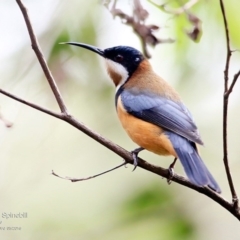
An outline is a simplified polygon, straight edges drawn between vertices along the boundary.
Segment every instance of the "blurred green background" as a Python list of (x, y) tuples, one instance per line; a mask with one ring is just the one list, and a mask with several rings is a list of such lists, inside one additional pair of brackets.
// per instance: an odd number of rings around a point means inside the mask
[[(138, 168), (134, 173), (131, 165), (89, 181), (73, 183), (51, 176), (51, 169), (62, 176), (83, 177), (98, 173), (121, 163), (122, 159), (88, 137), (67, 124), (12, 100), (0, 94), (0, 110), (2, 115), (14, 125), (10, 128), (6, 128), (3, 121), (0, 121), (0, 238), (5, 240), (12, 239), (26, 240), (31, 239), (59, 239), (109, 240), (116, 239), (160, 240), (185, 239), (197, 240), (204, 239), (240, 239), (239, 222), (223, 208), (203, 195), (174, 183), (169, 186), (164, 179)], [(113, 19), (108, 10), (98, 1), (69, 1), (49, 0), (35, 1), (25, 0), (31, 19), (42, 49), (71, 114), (102, 135), (129, 150), (136, 147), (122, 129), (116, 115), (114, 104), (114, 87), (106, 73), (102, 59), (94, 54), (83, 49), (57, 44), (68, 40), (88, 43), (103, 48), (119, 45), (130, 45), (142, 50), (139, 40), (130, 27), (125, 25), (117, 18)], [(222, 108), (223, 74), (226, 52), (225, 39), (222, 18), (218, 1), (200, 1), (190, 10), (203, 21), (203, 33), (200, 43), (195, 43), (184, 34), (184, 29), (191, 27), (184, 16), (174, 17), (163, 12), (145, 0), (141, 1), (150, 14), (148, 23), (158, 25), (162, 28), (156, 35), (163, 38), (171, 37), (177, 41), (173, 44), (162, 44), (150, 49), (152, 55), (151, 62), (155, 70), (181, 93), (182, 98), (192, 113), (199, 127), (205, 146), (200, 150), (204, 160), (219, 183), (226, 199), (231, 199), (222, 160)], [(31, 48), (23, 17), (15, 1), (0, 1), (0, 24), (1, 34), (0, 57), (0, 87), (20, 97), (58, 112), (56, 102), (33, 52)], [(239, 144), (240, 126), (239, 122), (240, 96), (240, 84), (237, 83), (230, 100), (229, 113), (229, 157), (234, 183), (239, 194), (240, 149)], [(239, 16), (240, 1), (236, 0), (225, 1), (233, 49), (240, 49)], [(167, 168), (173, 158), (160, 157), (145, 151), (141, 156), (150, 162)], [(1, 213), (18, 213), (27, 212), (27, 218), (5, 220)], [(234, 52), (230, 73), (234, 74), (239, 68), (240, 52)], [(131, 14), (132, 2), (127, 0), (118, 0), (118, 7)], [(3, 230), (4, 227), (21, 227), (21, 230)], [(181, 165), (177, 163), (176, 171), (184, 175)]]

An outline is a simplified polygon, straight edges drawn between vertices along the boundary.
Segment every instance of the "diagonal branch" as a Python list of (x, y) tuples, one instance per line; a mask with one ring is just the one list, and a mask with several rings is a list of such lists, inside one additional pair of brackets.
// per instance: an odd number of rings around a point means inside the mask
[(27, 12), (27, 9), (21, 1), (22, 0), (16, 0), (16, 1), (20, 8), (22, 12), (27, 28), (30, 38), (32, 46), (32, 48), (34, 51), (36, 55), (44, 73), (47, 79), (53, 93), (56, 99), (60, 109), (62, 113), (67, 114), (67, 109), (60, 92), (49, 69), (46, 62), (44, 58), (33, 29), (32, 26), (30, 19)]
[[(30, 107), (42, 112), (50, 115), (66, 122), (84, 133), (107, 148), (125, 160), (128, 164), (133, 164), (134, 161), (131, 153), (116, 144), (105, 138), (93, 131), (82, 123), (77, 120), (71, 115), (61, 114), (55, 113), (49, 110), (32, 103), (26, 101), (5, 91), (0, 88), (0, 93), (1, 93), (9, 97)], [(240, 221), (240, 213), (238, 209), (234, 207), (234, 206), (219, 195), (207, 187), (200, 187), (192, 183), (185, 178), (175, 173), (171, 181), (175, 182), (179, 184), (194, 190), (202, 194), (207, 196), (227, 210), (235, 216)], [(168, 169), (165, 169), (161, 167), (153, 165), (138, 157), (138, 167), (162, 177), (169, 179), (169, 173)]]
[(237, 208), (238, 208), (238, 199), (233, 182), (230, 170), (228, 158), (228, 147), (227, 136), (227, 132), (228, 102), (230, 94), (231, 93), (236, 82), (240, 74), (240, 70), (236, 75), (235, 73), (233, 80), (229, 89), (228, 90), (229, 72), (229, 68), (232, 52), (230, 48), (230, 41), (229, 32), (226, 14), (223, 2), (223, 0), (220, 0), (220, 5), (223, 18), (225, 31), (226, 39), (226, 43), (227, 53), (225, 66), (224, 75), (224, 84), (223, 105), (223, 159), (225, 167), (227, 177), (229, 185), (231, 192), (233, 205)]
[(1, 89), (0, 88), (0, 93), (1, 93), (6, 96), (24, 104), (33, 108), (37, 110), (45, 113), (54, 117), (59, 118), (61, 119), (62, 115), (62, 114), (57, 113), (42, 107), (33, 103), (31, 103), (16, 96), (5, 91)]
[(226, 94), (229, 96), (231, 93), (240, 75), (240, 70), (234, 75), (233, 80)]

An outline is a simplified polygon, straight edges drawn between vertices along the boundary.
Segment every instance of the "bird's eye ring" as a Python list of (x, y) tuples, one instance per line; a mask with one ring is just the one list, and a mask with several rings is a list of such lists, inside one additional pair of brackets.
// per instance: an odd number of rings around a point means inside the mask
[(115, 61), (120, 62), (122, 62), (123, 58), (123, 56), (118, 54), (115, 58)]

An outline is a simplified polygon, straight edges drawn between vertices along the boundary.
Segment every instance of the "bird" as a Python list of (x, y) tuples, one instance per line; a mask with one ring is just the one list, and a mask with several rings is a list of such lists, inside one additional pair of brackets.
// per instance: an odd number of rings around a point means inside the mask
[(64, 42), (67, 44), (87, 49), (99, 55), (105, 59), (107, 71), (116, 88), (115, 103), (117, 114), (123, 127), (129, 136), (139, 147), (132, 151), (135, 169), (137, 167), (138, 161), (138, 154), (144, 149), (159, 155), (167, 156), (171, 154), (174, 158), (173, 162), (169, 167), (171, 177), (174, 173), (173, 168), (177, 159), (179, 159), (188, 178), (194, 184), (201, 187), (206, 186), (217, 193), (221, 193), (220, 187), (204, 163), (198, 152), (197, 144), (203, 145), (198, 129), (190, 112), (182, 101), (179, 95), (168, 82), (156, 74), (147, 58), (145, 58), (141, 52), (134, 48), (129, 46), (118, 46), (107, 48), (103, 50), (97, 47), (88, 44), (76, 42)]

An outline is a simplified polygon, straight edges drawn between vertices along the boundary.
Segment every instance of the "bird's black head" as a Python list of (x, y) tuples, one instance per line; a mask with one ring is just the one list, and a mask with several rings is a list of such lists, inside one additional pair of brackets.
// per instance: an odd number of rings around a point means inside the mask
[(138, 67), (140, 63), (144, 60), (144, 56), (139, 51), (134, 48), (126, 46), (120, 46), (109, 48), (102, 50), (96, 47), (86, 44), (74, 42), (67, 42), (67, 44), (73, 45), (85, 48), (98, 54), (104, 58), (105, 58), (107, 65), (107, 69), (109, 74), (116, 86), (119, 86), (125, 83)]
[(126, 46), (118, 46), (116, 47), (108, 48), (104, 50), (104, 57), (108, 60), (112, 61), (123, 66), (127, 71), (129, 76), (131, 76), (136, 69), (144, 58), (142, 54), (137, 50), (134, 48)]

